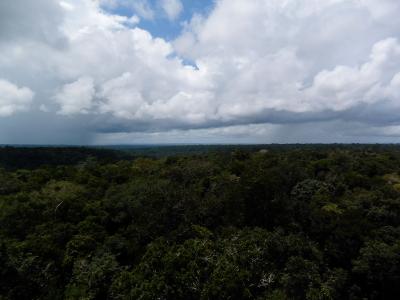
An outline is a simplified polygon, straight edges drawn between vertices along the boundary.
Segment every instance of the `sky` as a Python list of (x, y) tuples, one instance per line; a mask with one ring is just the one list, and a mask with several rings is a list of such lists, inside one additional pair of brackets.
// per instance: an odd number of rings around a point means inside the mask
[(0, 144), (113, 144), (212, 143), (396, 143), (400, 141), (400, 0), (110, 0), (1, 0), (0, 5)]

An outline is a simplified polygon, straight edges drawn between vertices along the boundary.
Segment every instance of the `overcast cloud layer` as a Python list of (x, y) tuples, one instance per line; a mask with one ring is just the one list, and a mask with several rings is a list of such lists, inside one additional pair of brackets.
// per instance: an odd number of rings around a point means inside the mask
[[(397, 142), (400, 131), (400, 2), (396, 0), (218, 0), (209, 15), (196, 14), (181, 24), (182, 32), (175, 40), (155, 37), (141, 25), (142, 20), (163, 18), (175, 23), (185, 9), (186, 1), (172, 0), (158, 0), (157, 5), (143, 0), (62, 0), (1, 0), (0, 5), (0, 143), (96, 143), (231, 142)], [(120, 6), (131, 7), (133, 13), (129, 16), (118, 16), (108, 9)]]

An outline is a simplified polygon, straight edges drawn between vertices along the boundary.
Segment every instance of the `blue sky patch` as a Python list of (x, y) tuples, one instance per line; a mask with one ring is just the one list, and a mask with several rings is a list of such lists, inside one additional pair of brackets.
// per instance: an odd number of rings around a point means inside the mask
[(176, 19), (170, 20), (162, 7), (160, 0), (136, 0), (132, 1), (124, 0), (116, 1), (111, 5), (106, 5), (102, 7), (109, 13), (130, 17), (133, 15), (139, 16), (140, 20), (139, 27), (148, 31), (155, 37), (159, 37), (169, 41), (178, 37), (182, 30), (184, 23), (190, 21), (194, 14), (209, 15), (215, 4), (215, 0), (182, 0), (183, 10)]

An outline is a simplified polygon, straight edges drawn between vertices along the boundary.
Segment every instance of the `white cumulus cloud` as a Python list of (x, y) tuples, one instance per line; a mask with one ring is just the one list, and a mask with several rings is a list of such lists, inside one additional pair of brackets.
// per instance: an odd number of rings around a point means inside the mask
[[(74, 126), (93, 134), (106, 132), (111, 133), (186, 131), (200, 130), (215, 135), (227, 132), (216, 128), (269, 128), (271, 124), (282, 126), (289, 132), (291, 127), (306, 131), (309, 126), (325, 122), (341, 128), (340, 137), (350, 132), (349, 122), (361, 124), (376, 135), (385, 129), (400, 125), (400, 5), (398, 0), (328, 0), (324, 1), (308, 0), (215, 0), (215, 7), (205, 15), (196, 14), (183, 25), (181, 34), (173, 41), (154, 36), (142, 26), (139, 17), (157, 22), (157, 10), (161, 7), (170, 20), (176, 20), (184, 9), (179, 0), (160, 0), (159, 6), (147, 1), (37, 0), (34, 5), (21, 0), (5, 1), (0, 3), (0, 78), (18, 91), (25, 91), (25, 103), (16, 105), (18, 98), (0, 95), (0, 107), (15, 106), (6, 110), (13, 112), (28, 108), (33, 96), (27, 97), (28, 88), (18, 88), (9, 82), (14, 82), (32, 88), (37, 94), (37, 111), (46, 111), (46, 116), (64, 120), (66, 115), (76, 115)], [(135, 15), (127, 17), (104, 11), (105, 7), (114, 7), (118, 4), (133, 9)], [(322, 136), (325, 128), (330, 135), (334, 126), (320, 126), (321, 130), (315, 133)], [(298, 130), (292, 130), (304, 137)]]
[(65, 115), (70, 115), (80, 113), (88, 113), (88, 111), (92, 106), (92, 102), (95, 92), (93, 79), (89, 77), (83, 77), (72, 83), (65, 84), (59, 92), (54, 97), (56, 101), (60, 106), (58, 113)]
[(167, 16), (171, 21), (177, 19), (182, 12), (184, 8), (182, 2), (179, 0), (160, 0), (160, 4)]
[(8, 81), (0, 78), (0, 117), (9, 116), (15, 113), (20, 111), (24, 111), (28, 109), (31, 103), (34, 96), (34, 92), (30, 89), (26, 87), (19, 87)]

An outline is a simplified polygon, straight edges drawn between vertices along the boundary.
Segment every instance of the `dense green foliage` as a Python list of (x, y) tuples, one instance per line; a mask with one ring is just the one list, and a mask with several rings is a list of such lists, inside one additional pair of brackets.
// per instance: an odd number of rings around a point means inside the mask
[[(0, 169), (0, 299), (276, 299), (398, 299), (400, 292), (400, 149), (396, 147), (338, 146), (292, 147), (274, 147), (264, 151), (245, 149), (173, 157), (122, 159), (117, 161), (114, 153), (110, 158), (100, 155), (78, 155), (84, 160), (71, 164), (42, 162), (43, 166), (32, 167), (35, 163), (21, 152), (9, 154), (13, 157), (22, 156), (20, 162), (27, 161), (27, 167)], [(50, 157), (55, 157), (58, 150), (49, 148)]]

